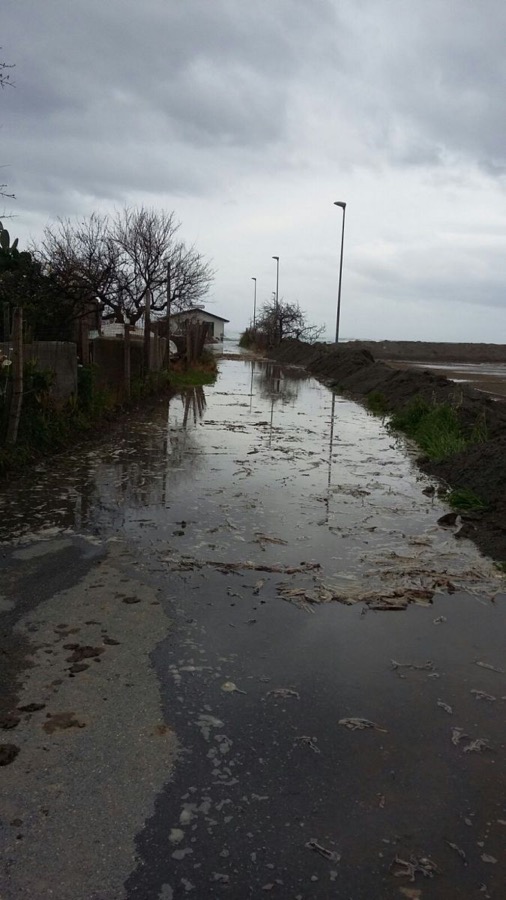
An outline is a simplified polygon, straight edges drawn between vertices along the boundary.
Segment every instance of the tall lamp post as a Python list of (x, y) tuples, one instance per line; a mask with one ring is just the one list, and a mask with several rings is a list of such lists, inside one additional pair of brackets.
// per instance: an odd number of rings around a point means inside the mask
[(279, 256), (274, 256), (272, 257), (276, 262), (276, 285), (275, 304), (276, 326), (276, 344), (280, 344), (279, 335), (280, 331), (279, 312)]
[(340, 316), (341, 294), (342, 273), (343, 263), (344, 234), (345, 224), (345, 219), (346, 203), (341, 201), (337, 201), (333, 204), (343, 209), (341, 245), (340, 262), (339, 276), (338, 295), (337, 309), (336, 328), (336, 337), (335, 342), (338, 343), (339, 337)]
[(256, 277), (252, 277), (252, 279), (250, 279), (254, 281), (254, 298), (253, 319), (253, 328), (255, 328), (256, 318), (256, 310), (257, 288), (257, 279)]

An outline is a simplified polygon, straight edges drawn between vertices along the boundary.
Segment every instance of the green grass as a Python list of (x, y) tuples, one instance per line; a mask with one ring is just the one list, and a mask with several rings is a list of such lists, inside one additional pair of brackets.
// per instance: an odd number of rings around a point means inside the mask
[(211, 371), (197, 368), (186, 371), (171, 371), (169, 377), (169, 381), (171, 388), (176, 388), (180, 389), (190, 387), (209, 385), (215, 382), (217, 375), (217, 371)]
[(461, 512), (470, 512), (483, 510), (487, 508), (487, 504), (477, 495), (472, 491), (465, 488), (451, 490), (447, 495), (445, 499), (454, 510)]
[(369, 411), (376, 415), (383, 416), (388, 413), (388, 404), (385, 395), (379, 391), (371, 391), (366, 398), (366, 404)]
[(474, 427), (468, 437), (464, 432), (455, 408), (449, 404), (431, 404), (422, 398), (418, 396), (404, 409), (394, 414), (390, 419), (389, 427), (393, 430), (402, 432), (415, 441), (429, 458), (435, 460), (441, 460), (454, 455), (466, 449), (469, 445), (485, 441), (487, 436), (485, 423), (482, 417), (477, 420)]

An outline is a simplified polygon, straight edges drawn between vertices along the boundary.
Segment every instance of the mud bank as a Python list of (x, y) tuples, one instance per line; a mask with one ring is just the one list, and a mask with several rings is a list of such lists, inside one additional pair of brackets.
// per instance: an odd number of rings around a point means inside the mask
[(337, 391), (344, 392), (361, 401), (374, 392), (380, 393), (387, 411), (392, 413), (401, 410), (416, 396), (435, 403), (450, 403), (455, 409), (464, 432), (468, 436), (478, 423), (486, 430), (487, 440), (470, 446), (464, 451), (442, 461), (435, 461), (421, 455), (417, 461), (424, 471), (436, 477), (447, 487), (471, 490), (486, 504), (486, 509), (464, 517), (456, 523), (460, 536), (467, 537), (474, 541), (481, 551), (499, 561), (506, 562), (506, 472), (504, 466), (506, 447), (506, 402), (500, 399), (491, 399), (467, 385), (457, 384), (443, 376), (421, 370), (394, 370), (384, 362), (375, 359), (369, 351), (354, 342), (338, 347), (322, 344), (309, 345), (296, 341), (285, 341), (275, 354), (276, 359), (284, 365), (302, 366)]

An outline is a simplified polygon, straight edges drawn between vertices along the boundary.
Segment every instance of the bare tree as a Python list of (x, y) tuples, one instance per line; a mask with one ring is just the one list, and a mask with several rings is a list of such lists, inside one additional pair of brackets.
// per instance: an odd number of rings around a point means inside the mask
[(0, 87), (3, 88), (7, 86), (12, 86), (13, 84), (9, 71), (10, 69), (14, 68), (14, 64), (9, 64), (3, 61), (0, 61)]
[(176, 239), (180, 226), (173, 213), (159, 212), (142, 207), (137, 209), (124, 209), (113, 218), (94, 214), (83, 222), (60, 221), (56, 227), (46, 227), (41, 245), (33, 253), (43, 264), (45, 271), (55, 274), (67, 293), (82, 304), (94, 300), (101, 300), (104, 318), (135, 326), (144, 315), (148, 296), (152, 318), (159, 316), (167, 309), (167, 273), (170, 264), (170, 306), (179, 310), (193, 306), (205, 295), (211, 285), (214, 274), (208, 262), (192, 247), (188, 248), (182, 241)]
[[(7, 86), (13, 86), (13, 82), (10, 75), (9, 70), (15, 67), (14, 66), (0, 60), (0, 88), (3, 88)], [(15, 195), (6, 192), (7, 184), (5, 183), (0, 183), (0, 197), (3, 197), (7, 199), (15, 199)]]
[(274, 345), (284, 339), (293, 338), (312, 343), (318, 340), (325, 330), (325, 326), (319, 326), (309, 323), (305, 314), (301, 309), (298, 303), (291, 303), (280, 299), (278, 306), (274, 300), (264, 304), (257, 319), (253, 342), (260, 342)]

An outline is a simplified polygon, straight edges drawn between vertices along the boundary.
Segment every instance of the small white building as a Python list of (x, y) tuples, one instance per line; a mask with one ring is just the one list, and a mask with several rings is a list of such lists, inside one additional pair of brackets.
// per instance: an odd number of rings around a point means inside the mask
[(170, 317), (170, 322), (171, 332), (175, 334), (184, 333), (187, 323), (207, 323), (209, 340), (213, 342), (223, 342), (224, 338), (224, 325), (230, 321), (207, 311), (203, 308), (195, 307), (175, 314)]

